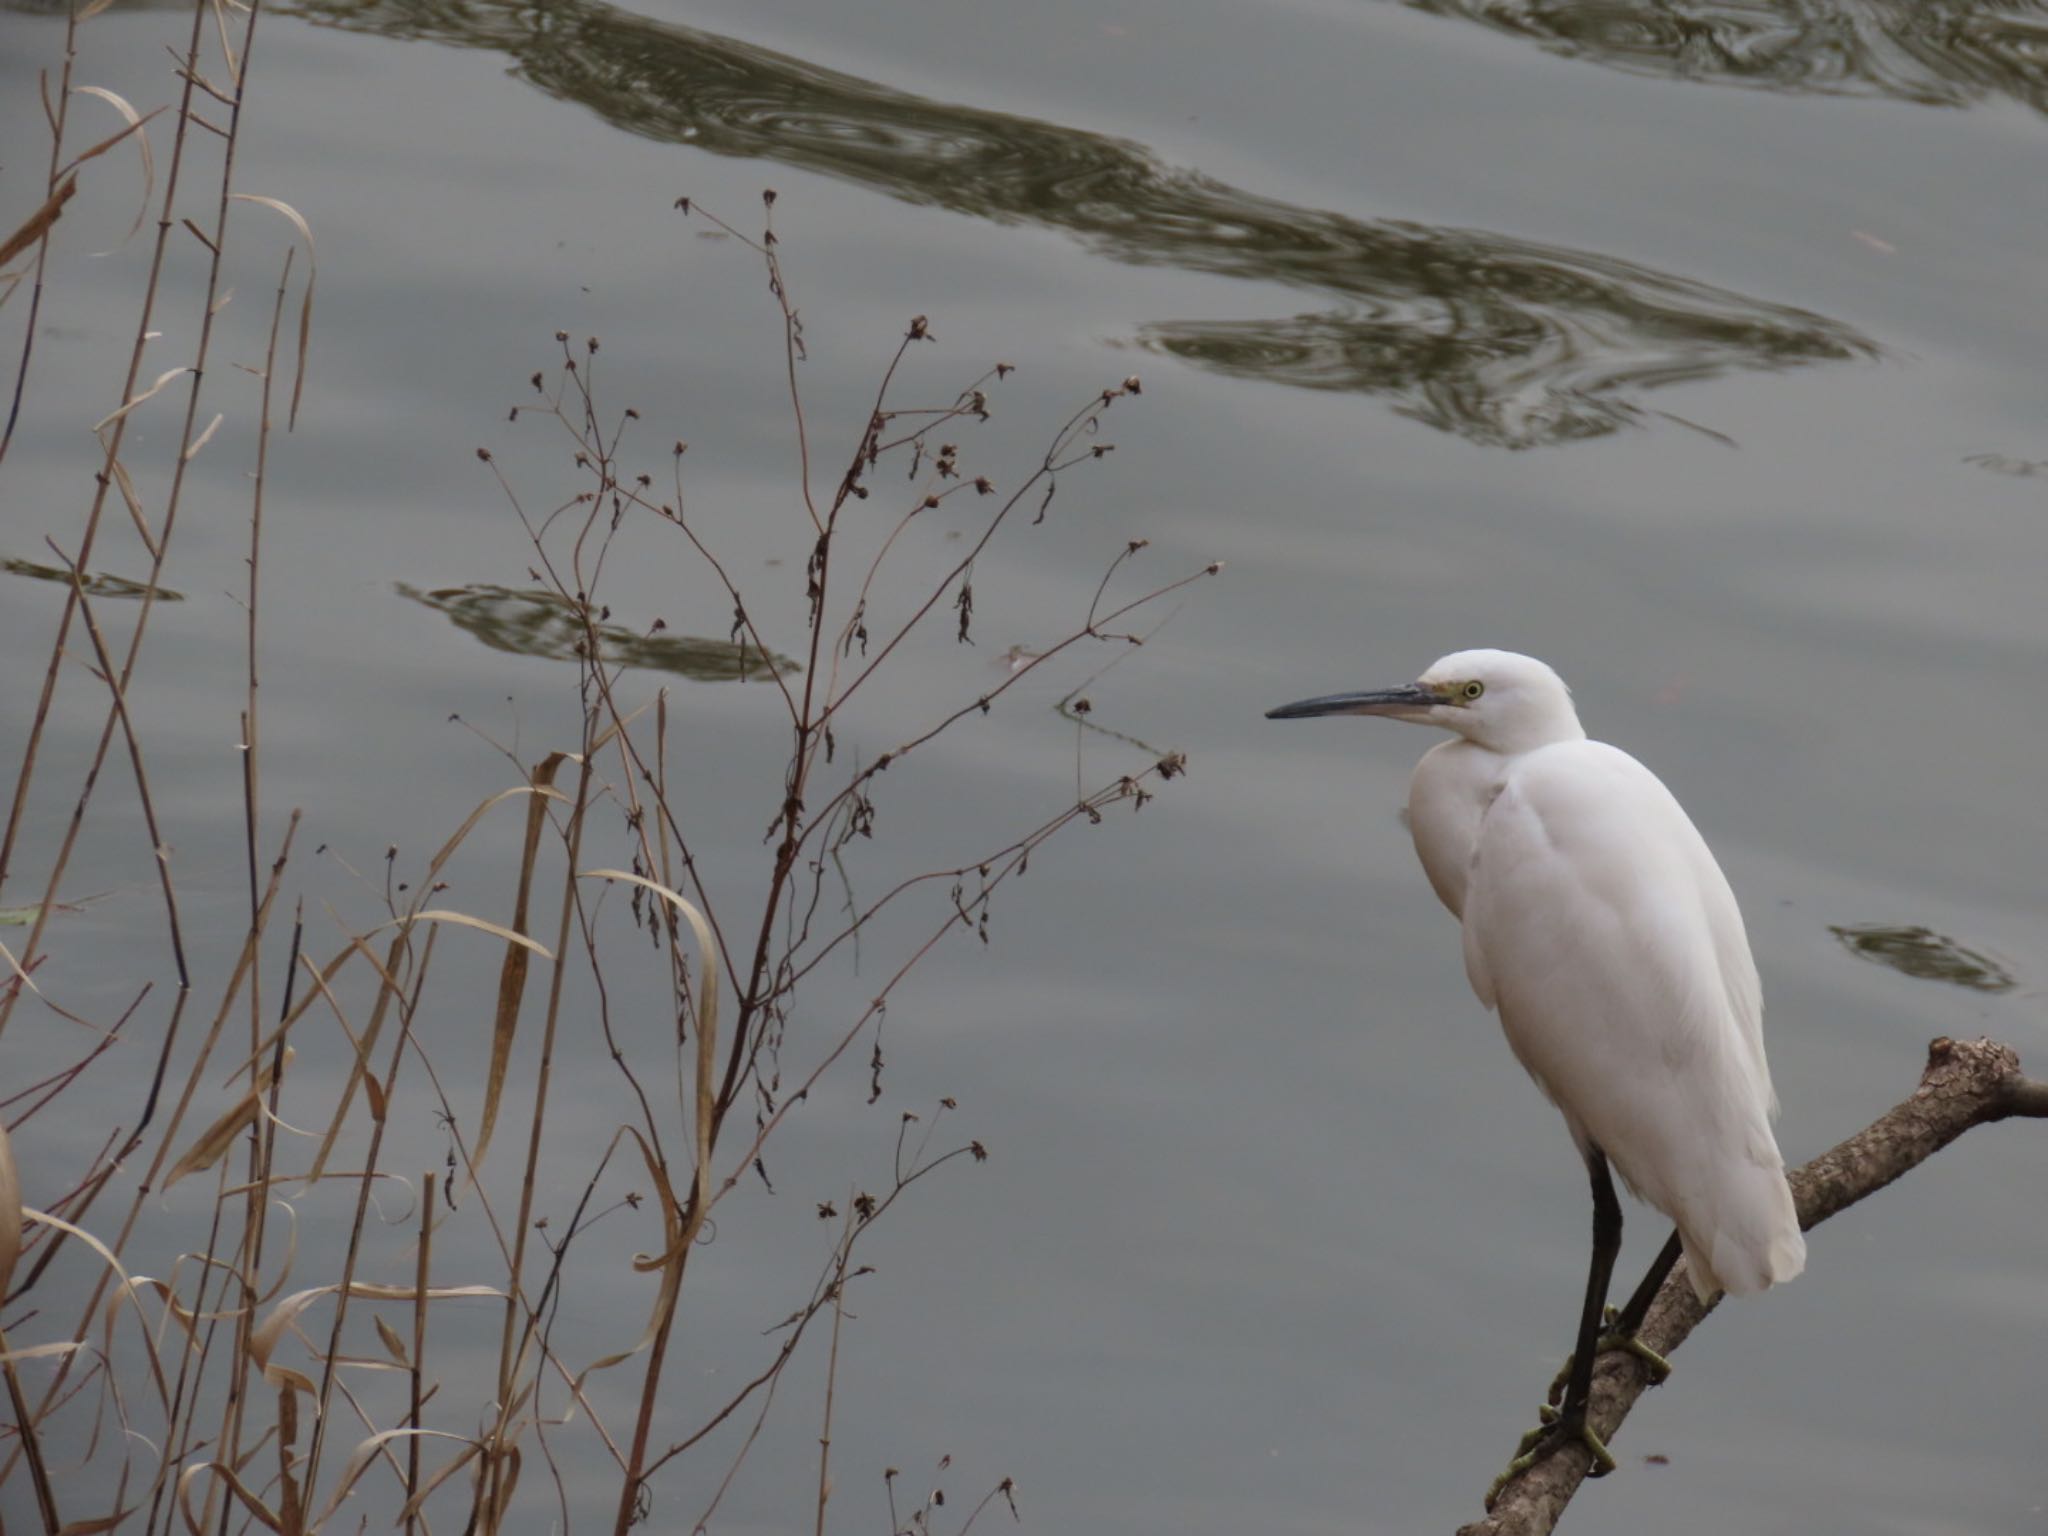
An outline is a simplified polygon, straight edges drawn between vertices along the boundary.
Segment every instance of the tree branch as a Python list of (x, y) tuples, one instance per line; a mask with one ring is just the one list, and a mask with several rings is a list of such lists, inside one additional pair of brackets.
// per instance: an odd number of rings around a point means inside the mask
[[(1802, 1229), (1809, 1229), (1890, 1184), (1974, 1126), (2010, 1118), (2048, 1118), (2048, 1083), (2025, 1077), (2014, 1048), (1987, 1039), (1964, 1043), (1941, 1036), (1930, 1043), (1927, 1063), (1915, 1093), (1866, 1128), (1789, 1175)], [(1559, 1450), (1501, 1488), (1485, 1519), (1461, 1528), (1457, 1536), (1547, 1536), (1588, 1473), (1591, 1457), (1575, 1443)], [(1609, 1350), (1598, 1359), (1587, 1423), (1608, 1442), (1650, 1384), (1647, 1366), (1633, 1354)], [(1643, 1326), (1641, 1338), (1653, 1350), (1668, 1357), (1714, 1309), (1699, 1304), (1682, 1266), (1667, 1279)]]

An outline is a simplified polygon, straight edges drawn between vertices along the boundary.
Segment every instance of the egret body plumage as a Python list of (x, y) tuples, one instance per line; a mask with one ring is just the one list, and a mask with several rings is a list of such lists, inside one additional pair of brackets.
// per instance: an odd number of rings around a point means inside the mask
[(1466, 973), (1481, 1002), (1498, 1013), (1511, 1049), (1563, 1116), (1591, 1175), (1595, 1205), (1593, 1266), (1561, 1417), (1534, 1454), (1582, 1434), (1596, 1447), (1596, 1471), (1612, 1464), (1585, 1429), (1585, 1411), (1622, 1219), (1608, 1169), (1677, 1225), (1672, 1243), (1619, 1318), (1617, 1343), (1630, 1339), (1681, 1248), (1696, 1293), (1750, 1294), (1800, 1274), (1806, 1250), (1771, 1124), (1777, 1109), (1762, 1042), (1760, 985), (1735, 896), (1703, 838), (1663, 782), (1626, 752), (1586, 737), (1565, 684), (1544, 662), (1500, 650), (1470, 650), (1443, 657), (1409, 686), (1309, 699), (1270, 711), (1269, 718), (1370, 714), (1440, 726), (1454, 734), (1422, 757), (1409, 783), (1408, 818), (1417, 853), (1437, 897), (1461, 920)]

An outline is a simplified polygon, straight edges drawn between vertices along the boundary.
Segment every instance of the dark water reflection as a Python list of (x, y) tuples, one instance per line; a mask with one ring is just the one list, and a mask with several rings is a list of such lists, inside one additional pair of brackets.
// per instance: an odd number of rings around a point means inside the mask
[(1277, 283), (1318, 295), (1309, 312), (1280, 318), (1156, 321), (1140, 325), (1136, 344), (1227, 374), (1384, 397), (1395, 411), (1479, 443), (1524, 447), (1601, 435), (1644, 415), (1642, 396), (1657, 386), (1745, 369), (1771, 370), (1875, 355), (1875, 345), (1847, 325), (1583, 251), (1542, 246), (1492, 233), (1355, 217), (1285, 203), (1164, 163), (1141, 145), (1042, 121), (917, 96), (716, 34), (653, 21), (591, 1), (535, 6), (431, 0), (311, 1), (292, 8), (321, 24), (507, 53), (522, 78), (633, 133), (731, 156), (766, 158), (924, 204), (1004, 223), (1053, 227), (1117, 261)]
[[(79, 582), (88, 598), (139, 600), (152, 591), (147, 583), (109, 573), (84, 573)], [(72, 581), (72, 573), (64, 568), (13, 557), (0, 557), (0, 572), (68, 587)], [(171, 602), (183, 601), (185, 594), (159, 585), (154, 590), (155, 600)]]
[[(447, 615), (458, 627), (496, 651), (554, 660), (575, 660), (585, 631), (569, 601), (545, 589), (510, 589), (485, 583), (426, 591), (398, 582), (395, 589), (403, 596)], [(760, 650), (741, 641), (663, 633), (642, 634), (614, 624), (598, 625), (606, 660), (612, 664), (671, 673), (697, 682), (766, 680), (771, 677)], [(802, 670), (793, 659), (777, 655), (775, 665), (786, 674)]]
[(1760, 0), (1749, 3), (1668, 4), (1658, 0), (1402, 0), (1411, 7), (1534, 40), (1550, 51), (1637, 73), (1787, 91), (1888, 97), (1932, 106), (1963, 106), (2001, 95), (2048, 112), (2048, 7), (2026, 0), (2003, 4), (1957, 3), (1953, 0)]
[(1869, 926), (1831, 926), (1830, 930), (1852, 953), (1912, 977), (1943, 982), (1981, 992), (2004, 993), (2018, 984), (2009, 970), (1994, 959), (1922, 925), (1898, 926), (1873, 925)]

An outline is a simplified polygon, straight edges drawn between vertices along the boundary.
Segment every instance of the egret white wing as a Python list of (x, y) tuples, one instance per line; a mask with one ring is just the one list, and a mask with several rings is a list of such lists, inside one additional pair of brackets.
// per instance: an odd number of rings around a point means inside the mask
[(1758, 986), (1734, 898), (1700, 835), (1660, 780), (1612, 746), (1583, 740), (1558, 743), (1515, 756), (1480, 825), (1462, 911), (1468, 972), (1481, 999), (1497, 1009), (1516, 1056), (1561, 1110), (1580, 1146), (1596, 1145), (1633, 1190), (1672, 1218), (1680, 1228), (1696, 1287), (1745, 1293), (1798, 1274), (1805, 1252), (1769, 1120), (1773, 1102), (1762, 1053)]

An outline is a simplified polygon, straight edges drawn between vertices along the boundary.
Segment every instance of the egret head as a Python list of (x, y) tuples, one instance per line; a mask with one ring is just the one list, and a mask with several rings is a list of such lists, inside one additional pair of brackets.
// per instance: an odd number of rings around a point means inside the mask
[(1268, 711), (1268, 718), (1285, 719), (1338, 714), (1376, 715), (1440, 726), (1499, 753), (1517, 753), (1559, 741), (1582, 739), (1584, 735), (1564, 682), (1547, 664), (1526, 655), (1480, 648), (1447, 655), (1430, 666), (1416, 682), (1378, 691), (1336, 694), (1303, 700)]

